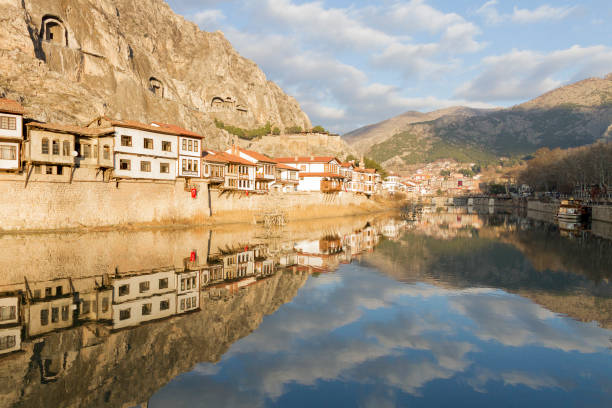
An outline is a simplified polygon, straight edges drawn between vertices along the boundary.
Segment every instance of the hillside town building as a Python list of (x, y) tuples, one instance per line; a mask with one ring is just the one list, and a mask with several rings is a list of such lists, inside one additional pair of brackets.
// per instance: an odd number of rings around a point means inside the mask
[(299, 183), (297, 189), (299, 191), (315, 191), (329, 193), (342, 191), (342, 183), (343, 177), (340, 173), (340, 160), (332, 156), (319, 156), (299, 157), (290, 157), (276, 158), (277, 162), (293, 166), (299, 169)]
[(0, 101), (0, 171), (5, 171), (16, 172), (20, 170), (21, 166), (21, 144), (23, 140), (23, 115), (25, 111), (21, 104), (13, 100), (1, 98)]

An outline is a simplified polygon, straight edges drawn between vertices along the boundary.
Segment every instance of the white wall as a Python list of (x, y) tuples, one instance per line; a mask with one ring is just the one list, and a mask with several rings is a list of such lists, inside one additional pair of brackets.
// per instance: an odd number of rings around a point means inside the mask
[(320, 189), (322, 177), (305, 177), (299, 180), (298, 191), (320, 191)]
[[(176, 289), (176, 279), (174, 271), (168, 271), (164, 272), (159, 272), (155, 273), (138, 275), (124, 278), (118, 278), (113, 280), (113, 303), (120, 303), (143, 297), (145, 297), (177, 290)], [(129, 285), (129, 294), (120, 296), (119, 293), (119, 287), (124, 285)], [(149, 290), (142, 293), (140, 291), (140, 282), (149, 282)], [(159, 289), (159, 279), (168, 279), (168, 287)]]
[(0, 298), (0, 307), (14, 307), (15, 313), (15, 318), (8, 320), (0, 320), (1, 325), (19, 323), (19, 299), (16, 295), (12, 297)]
[(0, 140), (0, 147), (6, 146), (7, 147), (11, 147), (11, 146), (15, 148), (15, 160), (2, 160), (0, 157), (0, 169), (5, 170), (19, 170), (19, 162), (21, 153), (20, 150), (20, 144), (17, 142), (7, 142)]
[[(155, 320), (171, 316), (176, 313), (176, 293), (171, 292), (163, 295), (157, 295), (122, 303), (117, 305), (113, 305), (113, 329), (118, 329), (137, 325), (144, 322)], [(142, 315), (142, 305), (151, 303), (151, 313), (148, 315)], [(121, 311), (130, 309), (130, 317), (121, 321), (120, 317)], [(169, 308), (165, 310), (160, 310), (160, 303), (163, 301), (169, 301)]]
[(11, 117), (16, 119), (16, 130), (0, 129), (0, 138), (4, 138), (15, 139), (23, 140), (23, 127), (22, 116), (13, 114), (5, 113), (0, 113), (0, 117), (1, 116)]
[[(168, 135), (136, 129), (116, 127), (115, 132), (114, 161), (115, 175), (121, 177), (147, 179), (175, 180), (177, 172), (176, 168), (178, 156), (178, 137), (173, 135)], [(126, 159), (131, 160), (131, 170), (120, 170), (120, 159)], [(140, 161), (151, 161), (151, 172), (141, 172), (140, 167)], [(121, 146), (121, 136), (132, 136), (132, 147)], [(162, 162), (170, 164), (169, 173), (160, 173), (160, 163)], [(149, 138), (153, 140), (153, 149), (144, 149), (144, 138)], [(162, 141), (171, 142), (171, 152), (162, 151)]]

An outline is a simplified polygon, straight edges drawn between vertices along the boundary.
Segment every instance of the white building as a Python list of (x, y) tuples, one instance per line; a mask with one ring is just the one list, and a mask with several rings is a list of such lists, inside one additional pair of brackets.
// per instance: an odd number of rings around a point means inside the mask
[(176, 125), (166, 124), (159, 122), (153, 122), (152, 126), (160, 127), (166, 130), (170, 130), (179, 134), (178, 147), (178, 155), (177, 176), (188, 178), (200, 178), (201, 174), (201, 168), (200, 163), (203, 147), (203, 136), (183, 128)]
[(8, 99), (0, 98), (0, 171), (18, 171), (20, 168), (21, 146), (23, 139), (23, 119), (24, 109), (22, 105), (15, 101)]
[(391, 194), (393, 194), (402, 190), (402, 184), (399, 176), (394, 174), (395, 173), (391, 173), (386, 179), (386, 180), (382, 182), (382, 189), (387, 192)]
[(244, 149), (239, 147), (235, 144), (232, 148), (226, 150), (226, 153), (236, 155), (256, 165), (255, 180), (254, 186), (257, 192), (265, 192), (269, 191), (270, 185), (274, 183), (276, 175), (276, 170), (277, 162), (274, 160), (264, 155), (254, 151)]
[(296, 191), (299, 184), (299, 170), (295, 167), (287, 164), (281, 163), (277, 163), (276, 170), (276, 180), (274, 186), (279, 189), (283, 192), (291, 192)]
[[(162, 180), (175, 180), (177, 176), (178, 142), (179, 133), (171, 129), (154, 126), (128, 120), (113, 120), (103, 117), (93, 121), (89, 126), (100, 127), (107, 127), (112, 126), (114, 130), (114, 178)], [(200, 168), (198, 159), (198, 170)]]
[(200, 279), (198, 271), (194, 271), (185, 270), (176, 273), (177, 287), (177, 313), (184, 313), (190, 311), (200, 309), (199, 301)]
[(336, 158), (332, 156), (321, 156), (297, 157), (292, 157), (276, 158), (277, 162), (293, 166), (299, 169), (299, 182), (297, 190), (301, 191), (337, 192), (342, 191), (342, 181), (344, 177), (340, 173), (340, 161)]

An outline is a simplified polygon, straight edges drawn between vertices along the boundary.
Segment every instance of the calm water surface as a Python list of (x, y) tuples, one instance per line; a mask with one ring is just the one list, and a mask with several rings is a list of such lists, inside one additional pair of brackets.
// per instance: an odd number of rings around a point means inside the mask
[[(1, 237), (2, 305), (14, 297), (19, 298), (17, 323), (0, 325), (0, 338), (19, 332), (17, 344), (0, 342), (0, 407), (128, 407), (281, 406), (285, 407), (510, 406), (611, 407), (612, 399), (612, 242), (606, 238), (611, 226), (592, 226), (593, 233), (559, 227), (545, 221), (519, 216), (447, 213), (422, 215), (412, 222), (395, 217), (356, 218), (295, 224), (274, 232), (242, 227), (231, 229)], [(158, 287), (168, 277), (168, 287)], [(165, 300), (169, 309), (159, 309)]]

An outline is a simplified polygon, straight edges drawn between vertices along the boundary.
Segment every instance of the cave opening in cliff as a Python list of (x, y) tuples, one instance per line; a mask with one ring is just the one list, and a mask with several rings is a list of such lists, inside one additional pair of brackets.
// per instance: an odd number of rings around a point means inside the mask
[(56, 17), (47, 15), (48, 16), (43, 17), (42, 24), (42, 36), (46, 42), (50, 42), (55, 44), (67, 46), (68, 44), (68, 38), (67, 31), (64, 26), (64, 25), (60, 19)]
[(149, 80), (149, 90), (155, 95), (163, 98), (164, 96), (164, 87), (162, 82), (156, 78), (152, 76)]

